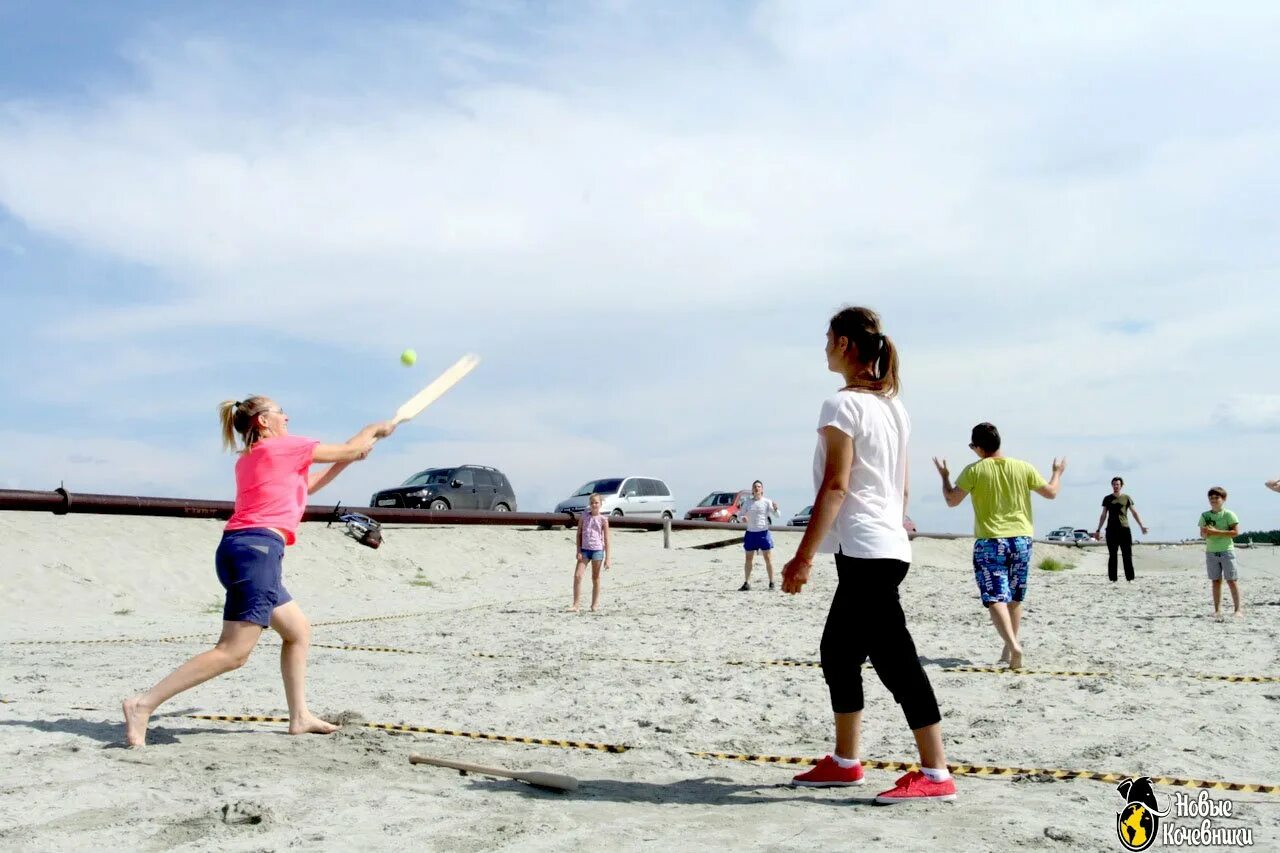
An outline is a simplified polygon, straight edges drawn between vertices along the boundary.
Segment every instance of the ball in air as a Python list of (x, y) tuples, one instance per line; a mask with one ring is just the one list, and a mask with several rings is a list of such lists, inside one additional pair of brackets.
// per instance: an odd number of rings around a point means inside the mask
[(400, 359), (402, 364), (407, 367), (415, 364), (417, 357), (415, 350), (410, 348), (411, 349), (405, 349), (401, 354)]

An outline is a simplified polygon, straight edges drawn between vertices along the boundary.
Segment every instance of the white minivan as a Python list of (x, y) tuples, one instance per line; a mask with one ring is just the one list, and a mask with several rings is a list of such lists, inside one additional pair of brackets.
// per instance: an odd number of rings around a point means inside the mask
[(597, 492), (602, 495), (602, 513), (618, 517), (625, 516), (660, 519), (675, 517), (675, 502), (667, 485), (662, 480), (646, 477), (632, 476), (605, 478), (588, 481), (569, 497), (556, 505), (555, 512), (568, 512), (576, 514), (586, 511), (590, 495)]

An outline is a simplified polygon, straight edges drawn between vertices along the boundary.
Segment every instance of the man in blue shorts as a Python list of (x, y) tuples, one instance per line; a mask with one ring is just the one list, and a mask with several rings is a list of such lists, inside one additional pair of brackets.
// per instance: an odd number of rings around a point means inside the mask
[(738, 591), (749, 591), (754, 556), (757, 551), (763, 552), (769, 581), (769, 590), (775, 590), (774, 571), (771, 556), (771, 552), (774, 546), (770, 531), (770, 513), (778, 513), (778, 504), (765, 496), (762, 481), (755, 480), (752, 487), (752, 496), (744, 502), (743, 509), (747, 523), (747, 531), (744, 538), (745, 562), (745, 579)]
[(1031, 463), (1002, 456), (999, 431), (989, 422), (973, 427), (970, 446), (980, 460), (964, 468), (953, 487), (946, 460), (933, 459), (942, 479), (943, 496), (948, 506), (958, 506), (967, 494), (972, 494), (975, 520), (973, 563), (981, 599), (1005, 645), (1000, 662), (1007, 662), (1012, 670), (1023, 667), (1023, 651), (1019, 641), (1021, 605), (1025, 599), (1033, 533), (1031, 491), (1051, 500), (1057, 497), (1066, 457), (1053, 460), (1051, 478), (1047, 483)]

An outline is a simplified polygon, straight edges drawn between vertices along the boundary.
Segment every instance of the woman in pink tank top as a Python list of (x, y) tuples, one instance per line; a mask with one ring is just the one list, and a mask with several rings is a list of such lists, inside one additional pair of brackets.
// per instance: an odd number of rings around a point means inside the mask
[[(329, 483), (352, 462), (367, 457), (375, 441), (395, 431), (391, 422), (372, 423), (343, 444), (327, 444), (288, 433), (288, 416), (270, 397), (254, 396), (242, 401), (224, 401), (219, 408), (225, 449), (237, 451), (237, 437), (243, 444), (235, 467), (236, 487), (235, 511), (226, 526), (215, 557), (217, 575), (226, 592), (221, 635), (214, 648), (190, 659), (146, 692), (123, 701), (127, 743), (132, 747), (144, 746), (148, 719), (158, 706), (179, 693), (244, 664), (268, 625), (281, 636), (281, 667), (289, 713), (289, 734), (330, 733), (337, 728), (308, 711), (305, 696), (305, 675), (311, 625), (283, 585), (282, 564), (285, 547), (294, 544), (308, 496)], [(335, 463), (312, 474), (312, 463)]]

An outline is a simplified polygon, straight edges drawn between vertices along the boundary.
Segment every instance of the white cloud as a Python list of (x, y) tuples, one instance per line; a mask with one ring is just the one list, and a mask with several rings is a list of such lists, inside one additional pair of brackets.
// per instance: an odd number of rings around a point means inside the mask
[[(804, 503), (816, 403), (832, 387), (818, 353), (826, 313), (848, 301), (879, 306), (904, 352), (907, 398), (916, 422), (916, 492), (929, 523), (963, 529), (964, 520), (930, 505), (931, 453), (957, 453), (972, 422), (995, 420), (1018, 451), (1046, 466), (1053, 453), (1072, 455), (1069, 478), (1109, 478), (1117, 460), (1132, 461), (1161, 493), (1176, 494), (1180, 476), (1249, 476), (1266, 447), (1245, 436), (1203, 470), (1173, 463), (1212, 430), (1269, 430), (1270, 415), (1240, 396), (1269, 381), (1275, 351), (1264, 323), (1276, 311), (1278, 142), (1274, 11), (1258, 3), (1212, 9), (1107, 3), (1068, 7), (762, 3), (746, 18), (689, 7), (621, 3), (530, 21), (527, 12), (478, 7), (446, 24), (335, 24), (329, 50), (157, 26), (127, 47), (139, 81), (73, 103), (27, 99), (0, 112), (0, 204), (28, 228), (85, 252), (144, 267), (172, 286), (162, 298), (103, 300), (32, 319), (21, 345), (47, 354), (27, 365), (19, 394), (128, 441), (204, 430), (216, 400), (260, 389), (284, 398), (302, 430), (334, 439), (408, 394), (431, 366), (476, 348), (486, 365), (432, 412), (437, 441), (399, 443), (343, 477), (335, 493), (352, 501), (423, 466), (468, 460), (498, 464), (542, 507), (588, 476), (634, 468), (667, 477), (685, 500), (761, 475), (790, 503)], [(108, 460), (122, 490), (162, 476), (127, 453), (76, 451)], [(35, 442), (22, 482), (65, 467), (66, 447)], [(383, 370), (406, 344), (424, 353), (418, 374)], [(1086, 515), (1095, 498), (1065, 499), (1049, 511)], [(20, 298), (34, 280), (5, 285)]]
[(1219, 404), (1215, 412), (1215, 421), (1223, 427), (1251, 432), (1280, 433), (1280, 394), (1237, 394)]
[(215, 442), (209, 442), (210, 452), (203, 452), (199, 445), (171, 446), (141, 438), (103, 437), (91, 434), (91, 425), (83, 435), (53, 435), (14, 429), (0, 431), (0, 444), (20, 452), (6, 452), (0, 471), (7, 488), (40, 491), (52, 490), (63, 484), (72, 492), (138, 494), (156, 496), (216, 499), (233, 488), (233, 478), (228, 457), (218, 459)]

